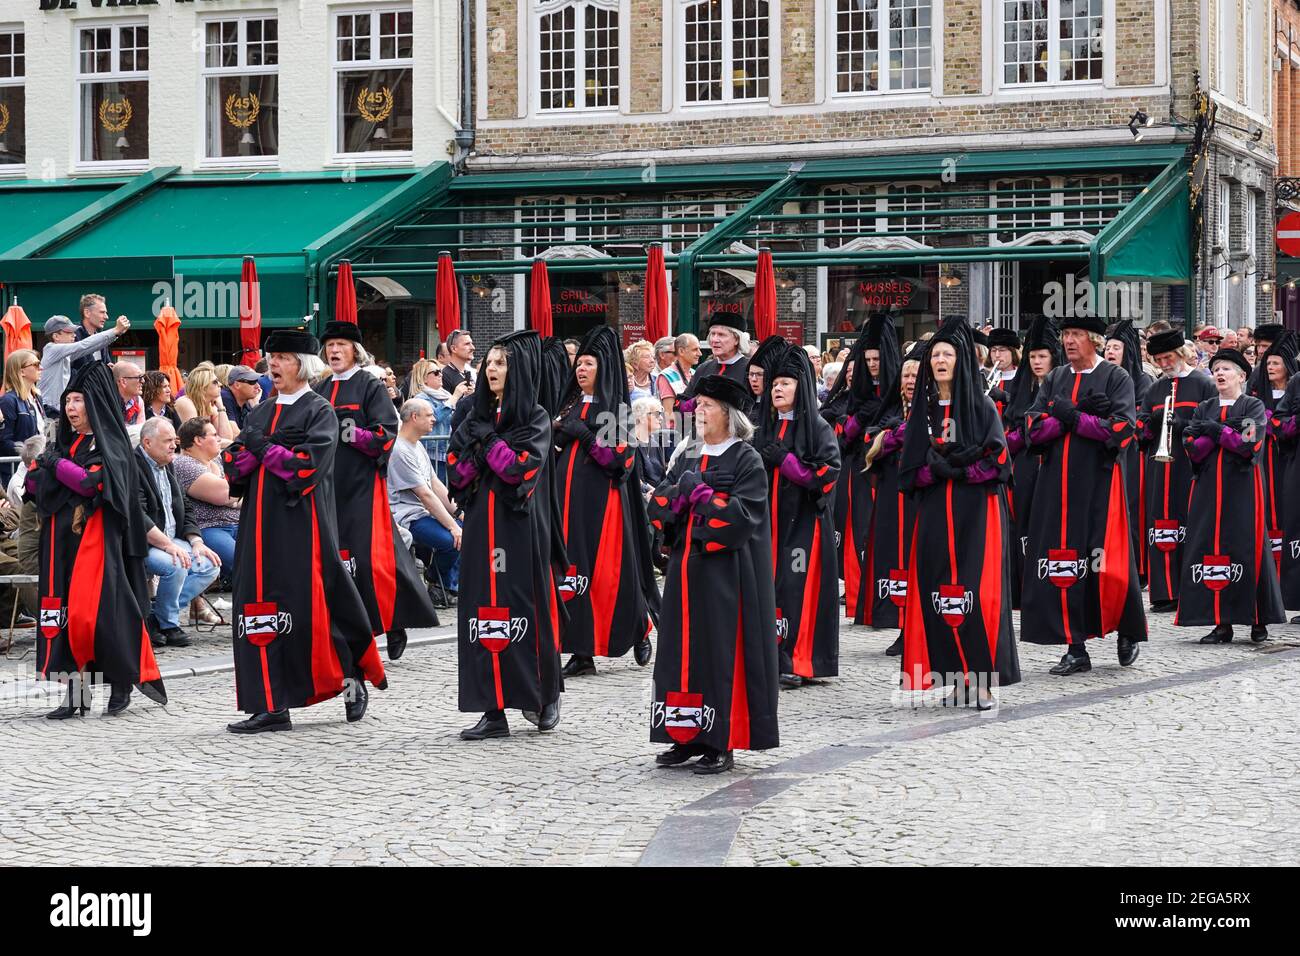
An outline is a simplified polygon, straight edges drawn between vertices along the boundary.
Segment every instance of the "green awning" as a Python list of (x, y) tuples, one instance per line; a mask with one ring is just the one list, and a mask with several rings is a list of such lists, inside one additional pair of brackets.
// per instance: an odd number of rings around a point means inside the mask
[(0, 184), (0, 251), (7, 250), (102, 198), (122, 185), (123, 180), (95, 180), (87, 182), (60, 181), (49, 183), (37, 181), (18, 181)]
[(1192, 270), (1189, 192), (1186, 163), (1179, 161), (1172, 163), (1099, 233), (1093, 242), (1092, 276), (1103, 281), (1148, 281), (1159, 284), (1185, 284), (1191, 281)]

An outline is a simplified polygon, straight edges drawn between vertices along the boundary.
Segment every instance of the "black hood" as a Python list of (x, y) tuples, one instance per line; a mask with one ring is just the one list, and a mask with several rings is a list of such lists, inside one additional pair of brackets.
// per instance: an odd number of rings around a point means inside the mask
[(562, 339), (553, 336), (544, 339), (542, 349), (542, 366), (539, 402), (553, 419), (557, 416), (562, 406), (565, 391), (572, 373), (572, 369), (567, 350)]
[(1030, 351), (1047, 350), (1052, 354), (1052, 369), (1062, 363), (1062, 355), (1059, 332), (1054, 321), (1046, 315), (1038, 315), (1034, 319), (1026, 336), (1021, 363), (1009, 389), (1005, 415), (1007, 421), (1019, 421), (1034, 401), (1039, 386), (1030, 367), (1028, 355)]
[(133, 477), (135, 473), (130, 440), (126, 431), (122, 401), (112, 374), (104, 363), (90, 362), (75, 373), (61, 397), (58, 430), (58, 445), (62, 454), (67, 455), (77, 436), (66, 415), (65, 401), (68, 394), (75, 392), (83, 396), (86, 412), (97, 450), (102, 460), (103, 502), (128, 521), (138, 510)]
[(1247, 383), (1246, 393), (1260, 398), (1269, 409), (1273, 408), (1272, 388), (1268, 381), (1267, 370), (1267, 359), (1272, 356), (1278, 356), (1283, 360), (1288, 380), (1297, 372), (1297, 352), (1300, 348), (1300, 341), (1293, 330), (1286, 329), (1261, 357), (1259, 357)]
[(1137, 332), (1131, 319), (1124, 319), (1117, 323), (1105, 336), (1106, 340), (1115, 339), (1123, 343), (1124, 353), (1120, 366), (1129, 374), (1134, 386), (1136, 403), (1140, 406), (1145, 396), (1148, 380), (1141, 363), (1141, 347)]
[[(861, 334), (851, 348), (850, 353), (828, 393), (825, 405), (829, 404), (845, 391), (849, 394), (846, 413), (851, 415), (880, 404), (881, 397), (887, 397), (887, 384), (891, 379), (895, 380), (902, 360), (893, 315), (885, 313), (876, 313), (870, 317)], [(865, 351), (879, 349), (881, 366), (878, 381), (868, 374)], [(848, 367), (851, 362), (854, 372), (852, 384), (847, 381)]]
[(776, 439), (780, 427), (778, 414), (772, 404), (772, 385), (776, 378), (791, 378), (797, 382), (794, 416), (798, 426), (794, 453), (803, 461), (815, 460), (820, 423), (816, 376), (807, 352), (798, 345), (788, 345), (779, 353), (772, 356), (760, 401), (758, 436), (755, 440), (755, 447), (761, 448)]
[(612, 327), (602, 325), (591, 328), (584, 336), (575, 357), (574, 370), (570, 371), (564, 397), (560, 404), (561, 411), (575, 404), (582, 392), (576, 378), (576, 364), (584, 356), (593, 356), (597, 363), (597, 375), (593, 391), (594, 401), (600, 408), (613, 411), (630, 405), (625, 364), (619, 347), (617, 335)]
[(513, 428), (529, 424), (539, 403), (541, 359), (541, 338), (535, 330), (524, 330), (511, 333), (494, 341), (488, 350), (502, 348), (507, 351), (507, 376), (499, 418), (495, 397), (488, 385), (486, 373), (486, 353), (479, 377), (480, 381), (473, 394), (474, 402), (470, 415), (493, 424), (496, 431), (503, 435)]

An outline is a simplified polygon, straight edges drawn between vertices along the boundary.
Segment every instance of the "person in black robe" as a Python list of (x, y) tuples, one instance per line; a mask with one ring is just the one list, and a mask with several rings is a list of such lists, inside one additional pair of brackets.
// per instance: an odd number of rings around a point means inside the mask
[(1043, 456), (1031, 506), (1022, 596), (1021, 635), (1031, 643), (1067, 645), (1067, 654), (1048, 672), (1062, 676), (1088, 671), (1092, 666), (1085, 641), (1118, 631), (1118, 654), (1121, 667), (1134, 663), (1147, 631), (1128, 515), (1124, 452), (1134, 439), (1135, 409), (1132, 380), (1121, 367), (1105, 362), (1099, 355), (1104, 325), (1094, 316), (1075, 316), (1060, 321), (1066, 363), (1049, 373), (1025, 417), (1027, 444)]
[(768, 481), (760, 454), (747, 442), (751, 427), (744, 413), (749, 398), (742, 383), (713, 374), (694, 381), (696, 435), (676, 449), (665, 481), (654, 491), (649, 506), (650, 516), (671, 548), (652, 689), (650, 741), (673, 745), (655, 759), (660, 766), (676, 766), (698, 756), (695, 773), (712, 774), (732, 769), (735, 749), (762, 750), (778, 746), (777, 712), (779, 671), (768, 502)]
[[(1106, 360), (1123, 368), (1129, 375), (1134, 385), (1135, 407), (1139, 412), (1144, 408), (1147, 394), (1154, 380), (1142, 367), (1141, 349), (1136, 330), (1131, 319), (1124, 319), (1112, 326), (1107, 332), (1103, 355)], [(1139, 440), (1134, 440), (1124, 450), (1125, 459), (1127, 502), (1139, 577), (1145, 583), (1147, 576), (1147, 554), (1144, 542), (1146, 461)]]
[(1041, 464), (1041, 454), (1028, 447), (1025, 436), (1025, 417), (1048, 373), (1061, 363), (1059, 333), (1055, 322), (1045, 315), (1039, 315), (1032, 322), (1024, 340), (1023, 357), (1016, 375), (1009, 385), (1006, 409), (1003, 418), (1008, 450), (1012, 457), (1012, 478), (1007, 492), (1012, 522), (1011, 550), (1013, 583), (1012, 588), (1013, 608), (1020, 609), (1028, 534), (1028, 521), (1036, 482)]
[(133, 457), (113, 376), (102, 363), (88, 363), (75, 373), (61, 397), (57, 435), (27, 473), (26, 488), (36, 505), (40, 523), (39, 612), (36, 664), (37, 679), (67, 684), (65, 703), (46, 716), (54, 720), (84, 715), (91, 701), (93, 681), (102, 679), (111, 685), (107, 714), (116, 716), (128, 707), (132, 684), (153, 701), (165, 704), (168, 698), (155, 659), (146, 617), (150, 607), (145, 562), (148, 550), (144, 515), (139, 503)]
[(902, 661), (902, 689), (921, 692), (937, 685), (951, 688), (951, 702), (975, 703), (982, 710), (995, 706), (995, 688), (1021, 680), (1011, 608), (1010, 523), (1005, 488), (1010, 475), (1010, 458), (998, 409), (984, 391), (970, 328), (961, 317), (948, 318), (928, 343), (922, 359), (899, 466), (901, 488), (915, 498), (915, 528), (909, 561)]
[(757, 439), (763, 406), (763, 399), (775, 363), (781, 361), (789, 345), (782, 337), (773, 335), (762, 341), (749, 359), (747, 371), (747, 387), (750, 393), (751, 405), (746, 414), (755, 430), (753, 441)]
[(710, 318), (708, 340), (712, 355), (700, 363), (679, 400), (676, 410), (682, 415), (693, 412), (693, 399), (696, 393), (695, 383), (712, 374), (719, 374), (740, 384), (749, 392), (747, 355), (751, 339), (739, 315), (717, 313)]
[[(1022, 344), (1019, 336), (1012, 328), (996, 327), (987, 334), (988, 344), (989, 366), (984, 371), (986, 380), (981, 387), (994, 403), (1000, 416), (1005, 420), (1012, 386), (1018, 374), (1022, 358)], [(993, 387), (989, 388), (989, 381), (993, 382)]]
[(563, 632), (562, 649), (572, 655), (562, 672), (566, 678), (596, 673), (595, 656), (617, 658), (633, 648), (636, 664), (646, 667), (653, 653), (649, 634), (659, 615), (659, 597), (651, 559), (649, 527), (639, 485), (635, 478), (635, 450), (626, 442), (626, 417), (630, 406), (627, 381), (615, 331), (603, 324), (588, 331), (579, 347), (561, 410), (554, 423), (554, 440), (559, 449), (555, 464), (560, 529), (570, 563), (559, 589), (569, 615)]
[(448, 454), (449, 484), (464, 513), (458, 617), (458, 705), (461, 712), (482, 712), (478, 724), (461, 732), (462, 739), (477, 740), (510, 735), (505, 709), (517, 709), (542, 732), (552, 730), (560, 720), (562, 613), (558, 589), (568, 567), (560, 563), (552, 520), (554, 509), (550, 472), (554, 465), (550, 415), (538, 402), (541, 383), (542, 344), (535, 330), (509, 333), (492, 344), (483, 363), (471, 410), (452, 437)]
[(1195, 469), (1186, 536), (1186, 551), (1175, 623), (1180, 626), (1215, 625), (1199, 642), (1204, 644), (1231, 643), (1234, 624), (1250, 624), (1253, 643), (1268, 640), (1267, 624), (1285, 622), (1277, 570), (1267, 532), (1260, 458), (1264, 444), (1267, 413), (1259, 398), (1242, 394), (1251, 368), (1239, 351), (1222, 347), (1209, 361), (1218, 395), (1199, 404), (1193, 417), (1182, 430), (1182, 442)]
[[(1300, 457), (1297, 446), (1300, 441), (1300, 375), (1294, 375), (1290, 380), (1269, 421), (1268, 427), (1277, 436), (1281, 448), (1288, 453), (1286, 469), (1283, 476), (1282, 488), (1300, 488)], [(1284, 518), (1280, 578), (1284, 607), (1291, 610), (1300, 609), (1300, 507), (1285, 509)], [(1300, 623), (1300, 616), (1291, 618), (1291, 623)]]
[[(1146, 493), (1143, 542), (1147, 557), (1150, 610), (1160, 613), (1176, 610), (1182, 572), (1186, 563), (1183, 552), (1187, 529), (1189, 495), (1193, 479), (1193, 467), (1182, 442), (1182, 429), (1190, 422), (1199, 404), (1218, 394), (1209, 375), (1190, 364), (1183, 332), (1175, 329), (1150, 335), (1147, 352), (1163, 374), (1152, 385), (1138, 411), (1136, 432), (1146, 460)], [(1170, 461), (1156, 459), (1162, 437), (1167, 399), (1172, 415), (1166, 440)]]
[(1266, 526), (1274, 559), (1280, 571), (1287, 518), (1287, 499), (1285, 479), (1295, 452), (1295, 445), (1283, 441), (1273, 420), (1275, 411), (1282, 400), (1287, 386), (1297, 371), (1297, 350), (1300, 345), (1294, 330), (1283, 330), (1263, 355), (1248, 380), (1246, 393), (1261, 400), (1268, 415), (1264, 448), (1261, 455), (1261, 462)]
[(788, 346), (768, 365), (772, 378), (762, 397), (758, 428), (752, 441), (768, 471), (777, 630), (783, 687), (796, 688), (820, 678), (838, 676), (839, 593), (836, 576), (832, 500), (840, 465), (839, 446), (833, 429), (817, 414), (816, 379), (808, 354), (799, 346)]
[(333, 374), (313, 388), (331, 404), (338, 418), (339, 440), (334, 462), (334, 490), (341, 557), (351, 573), (368, 613), (373, 633), (385, 635), (389, 660), (400, 658), (407, 644), (407, 628), (438, 627), (438, 617), (409, 550), (404, 546), (389, 505), (386, 476), (388, 459), (398, 430), (398, 418), (383, 383), (360, 366), (361, 331), (355, 322), (331, 321), (323, 330), (324, 357)]
[(364, 717), (368, 703), (367, 682), (382, 690), (388, 685), (365, 605), (339, 551), (333, 476), (339, 433), (338, 417), (328, 401), (310, 388), (311, 379), (324, 371), (315, 337), (300, 330), (274, 330), (263, 343), (277, 395), (252, 410), (243, 429), (223, 455), (225, 473), (235, 495), (243, 499), (233, 575), (232, 628), (238, 709), (253, 716), (227, 726), (231, 732), (242, 734), (291, 730), (290, 711), (344, 694), (346, 719), (352, 723)]

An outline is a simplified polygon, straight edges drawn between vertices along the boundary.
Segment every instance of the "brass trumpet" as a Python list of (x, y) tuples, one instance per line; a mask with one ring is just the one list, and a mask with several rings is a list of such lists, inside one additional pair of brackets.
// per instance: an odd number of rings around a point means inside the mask
[(1173, 459), (1171, 450), (1172, 430), (1177, 382), (1176, 378), (1171, 385), (1171, 392), (1163, 404), (1161, 431), (1156, 451), (1153, 455), (1153, 460), (1162, 463), (1170, 463)]

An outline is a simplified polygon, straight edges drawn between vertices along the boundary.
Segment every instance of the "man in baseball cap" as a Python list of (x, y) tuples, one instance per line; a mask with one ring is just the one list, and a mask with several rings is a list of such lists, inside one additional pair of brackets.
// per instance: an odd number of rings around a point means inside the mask
[(129, 329), (130, 324), (125, 316), (120, 316), (112, 328), (78, 339), (78, 328), (68, 316), (56, 315), (51, 317), (44, 323), (43, 330), (50, 338), (41, 353), (42, 371), (38, 386), (38, 390), (46, 403), (46, 414), (56, 418), (60, 410), (47, 403), (58, 402), (71, 376), (73, 363), (101, 349), (105, 350), (123, 333)]
[(227, 377), (227, 386), (221, 389), (221, 398), (229, 419), (241, 430), (248, 415), (260, 399), (262, 394), (260, 378), (252, 369), (244, 365), (235, 365), (229, 371)]

